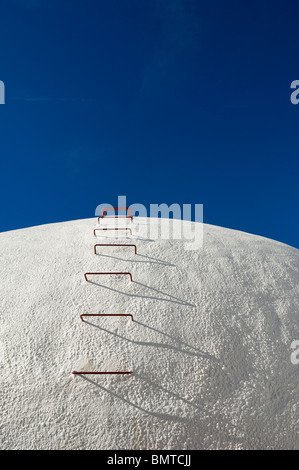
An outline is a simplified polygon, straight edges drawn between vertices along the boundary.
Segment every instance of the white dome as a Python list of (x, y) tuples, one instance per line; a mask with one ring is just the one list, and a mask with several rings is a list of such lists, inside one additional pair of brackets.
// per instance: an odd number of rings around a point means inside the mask
[[(299, 250), (265, 238), (204, 224), (204, 245), (199, 251), (186, 251), (182, 240), (147, 240), (145, 234), (148, 219), (137, 218), (132, 227), (139, 227), (138, 237), (130, 236), (123, 242), (137, 244), (138, 255), (132, 248), (99, 248), (97, 256), (93, 252), (94, 243), (118, 243), (109, 231), (96, 239), (93, 235), (95, 219), (47, 225), (0, 234), (1, 264), (0, 277), (0, 383), (1, 407), (0, 447), (14, 449), (268, 449), (295, 449), (298, 441), (298, 385), (299, 367), (291, 363), (291, 342), (298, 338), (299, 273)], [(128, 376), (72, 375), (71, 371), (134, 371)], [(94, 276), (86, 283), (84, 272), (132, 272), (133, 282), (126, 276)], [(124, 313), (133, 315), (134, 321), (129, 317), (85, 317), (85, 324), (79, 320), (82, 313)], [(188, 222), (174, 221), (177, 229)]]

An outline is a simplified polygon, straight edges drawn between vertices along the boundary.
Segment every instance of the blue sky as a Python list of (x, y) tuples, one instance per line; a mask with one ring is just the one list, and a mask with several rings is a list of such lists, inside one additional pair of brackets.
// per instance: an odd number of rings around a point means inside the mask
[(116, 204), (118, 195), (126, 195), (128, 203), (203, 203), (205, 222), (265, 236), (299, 247), (298, 191), (299, 107), (290, 103), (291, 81), (299, 79), (298, 9), (293, 2), (254, 1), (130, 0), (1, 0), (0, 5), (0, 78), (6, 85), (6, 104), (0, 107), (0, 186), (1, 208), (0, 231), (93, 216), (96, 206), (104, 202)]

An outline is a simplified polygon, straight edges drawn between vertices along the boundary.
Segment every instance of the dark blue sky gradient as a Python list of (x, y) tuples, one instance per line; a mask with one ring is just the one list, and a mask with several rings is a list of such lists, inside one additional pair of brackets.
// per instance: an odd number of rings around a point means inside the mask
[(298, 203), (299, 107), (290, 103), (290, 83), (299, 78), (298, 9), (294, 2), (253, 1), (131, 0), (7, 0), (0, 3), (0, 79), (6, 84), (6, 104), (0, 107), (0, 186), (1, 208), (0, 231), (93, 216), (97, 205), (104, 202), (116, 204), (118, 195), (126, 195), (128, 204), (137, 203), (204, 203), (204, 222), (265, 236), (299, 247)]

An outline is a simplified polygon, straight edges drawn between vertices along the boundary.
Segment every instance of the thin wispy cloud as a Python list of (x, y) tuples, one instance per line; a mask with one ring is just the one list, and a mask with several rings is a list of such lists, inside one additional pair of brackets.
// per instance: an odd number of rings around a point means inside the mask
[(42, 97), (26, 97), (24, 98), (13, 98), (13, 100), (18, 101), (37, 102), (90, 102), (94, 100), (90, 98), (62, 98)]

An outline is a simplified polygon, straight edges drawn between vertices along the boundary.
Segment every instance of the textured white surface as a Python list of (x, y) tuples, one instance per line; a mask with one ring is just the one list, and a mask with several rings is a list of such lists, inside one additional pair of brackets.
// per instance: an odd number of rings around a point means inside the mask
[[(298, 337), (299, 278), (299, 251), (278, 242), (236, 231), (205, 225), (203, 249), (196, 251), (185, 251), (183, 241), (145, 240), (147, 219), (139, 219), (138, 256), (129, 248), (98, 251), (98, 255), (93, 254), (95, 219), (89, 219), (8, 232), (0, 235), (1, 266), (0, 275), (0, 397), (1, 403), (0, 448), (56, 449), (195, 449), (298, 448), (298, 385), (299, 367), (290, 362), (291, 342)], [(71, 370), (133, 370), (133, 376), (72, 376)], [(131, 283), (128, 277), (95, 277), (92, 283), (85, 283), (84, 271), (131, 271), (135, 282)], [(86, 319), (91, 323), (81, 323), (80, 313), (131, 313), (136, 321), (119, 317)], [(106, 233), (97, 242), (117, 242)], [(175, 221), (176, 231), (182, 222)]]

